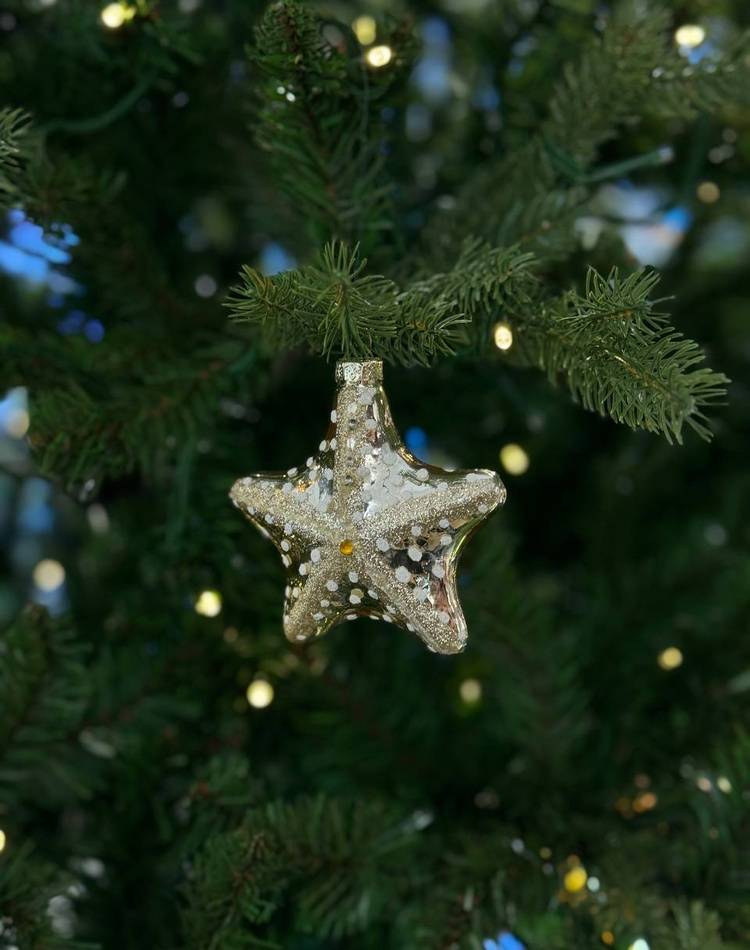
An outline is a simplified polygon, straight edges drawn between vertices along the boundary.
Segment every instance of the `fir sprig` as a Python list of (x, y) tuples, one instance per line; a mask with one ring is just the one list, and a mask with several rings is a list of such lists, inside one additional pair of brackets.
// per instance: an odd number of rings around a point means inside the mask
[(705, 358), (698, 345), (673, 329), (664, 314), (658, 312), (650, 295), (659, 278), (653, 271), (643, 270), (622, 278), (614, 268), (606, 278), (590, 268), (583, 295), (573, 291), (540, 307), (538, 314), (529, 318), (519, 336), (518, 358), (545, 371), (553, 383), (563, 378), (574, 396), (585, 408), (605, 414), (628, 426), (662, 434), (670, 441), (682, 442), (683, 428), (687, 425), (704, 438), (711, 438), (704, 410), (723, 401), (727, 377), (701, 365)]

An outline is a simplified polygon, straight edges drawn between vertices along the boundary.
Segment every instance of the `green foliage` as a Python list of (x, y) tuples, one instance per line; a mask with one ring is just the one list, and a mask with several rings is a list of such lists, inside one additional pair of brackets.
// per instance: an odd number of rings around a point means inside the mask
[(0, 714), (0, 791), (6, 799), (24, 787), (28, 797), (54, 798), (71, 790), (81, 792), (79, 773), (64, 748), (80, 721), (89, 698), (90, 686), (85, 670), (83, 652), (65, 623), (54, 622), (40, 609), (31, 609), (5, 632), (0, 643), (3, 661), (0, 670), (0, 690), (3, 696), (3, 705)]
[(684, 338), (669, 325), (666, 315), (655, 311), (649, 296), (659, 278), (652, 271), (638, 271), (622, 279), (615, 269), (605, 278), (592, 269), (588, 272), (584, 295), (569, 291), (561, 300), (541, 307), (538, 317), (527, 322), (519, 341), (520, 359), (545, 371), (552, 382), (563, 377), (573, 394), (587, 409), (610, 415), (615, 421), (664, 435), (669, 441), (681, 442), (685, 424), (705, 438), (711, 438), (704, 410), (723, 400), (727, 377), (699, 365), (705, 358), (697, 344)]
[(272, 172), (318, 244), (333, 238), (359, 244), (368, 252), (378, 241), (382, 243), (393, 226), (390, 183), (384, 173), (385, 126), (382, 119), (383, 109), (393, 102), (401, 79), (411, 63), (413, 46), (407, 24), (397, 25), (386, 38), (397, 53), (387, 69), (370, 68), (350, 28), (327, 20), (296, 0), (271, 3), (256, 31), (256, 45), (247, 49), (249, 61), (264, 77), (258, 88), (259, 105), (254, 132), (259, 143), (268, 152)]
[(20, 169), (19, 160), (22, 154), (23, 143), (29, 129), (29, 117), (20, 109), (6, 108), (0, 110), (0, 208), (4, 208), (16, 196), (15, 182)]
[(269, 278), (247, 266), (242, 271), (242, 283), (235, 288), (228, 301), (233, 317), (260, 326), (271, 345), (294, 346), (304, 341), (311, 349), (327, 358), (337, 354), (347, 359), (386, 358), (406, 364), (428, 363), (433, 355), (453, 352), (460, 338), (457, 329), (463, 321), (463, 314), (455, 312), (455, 300), (447, 294), (435, 295), (430, 287), (417, 287), (403, 293), (388, 278), (363, 274), (366, 262), (358, 258), (358, 249), (351, 250), (341, 243), (326, 245), (318, 262), (297, 270), (284, 272)]
[[(10, 1), (0, 13), (0, 205), (20, 208), (68, 262), (40, 261), (39, 232), (25, 225), (0, 234), (0, 378), (28, 390), (29, 437), (11, 439), (0, 423), (0, 528), (4, 543), (0, 614), (11, 619), (36, 591), (30, 573), (42, 556), (65, 562), (65, 587), (49, 596), (56, 612), (22, 611), (0, 638), (0, 948), (277, 947), (292, 950), (480, 950), (506, 930), (531, 950), (599, 950), (605, 928), (622, 950), (644, 937), (653, 950), (741, 950), (750, 932), (748, 836), (750, 616), (747, 324), (747, 9), (739, 0), (654, 4), (565, 0), (440, 4), (438, 23), (418, 4), (379, 2), (376, 40), (395, 54), (383, 68), (369, 67), (349, 22), (363, 10), (320, 3), (134, 2), (135, 15), (119, 29), (106, 30), (90, 0)], [(438, 465), (496, 467), (501, 446), (518, 441), (531, 459), (524, 476), (507, 475), (508, 503), (468, 546), (459, 583), (471, 639), (462, 656), (435, 658), (405, 632), (361, 618), (302, 650), (288, 647), (278, 621), (284, 578), (270, 548), (237, 518), (225, 496), (236, 476), (298, 464), (324, 434), (333, 382), (326, 358), (388, 359), (387, 386), (396, 421)], [(621, 241), (625, 226), (651, 227), (674, 205), (693, 219), (660, 275), (636, 265)], [(644, 221), (623, 220), (611, 196), (626, 180), (663, 203)], [(738, 380), (710, 447), (706, 416), (726, 384), (689, 337), (707, 342), (711, 362)], [(675, 27), (690, 21), (705, 25), (709, 40), (690, 61), (674, 44)], [(563, 880), (574, 854), (600, 883), (570, 896)], [(273, 703), (261, 710), (247, 704), (246, 687), (259, 675), (273, 684)], [(222, 594), (217, 617), (196, 613), (196, 598), (207, 588)], [(501, 354), (490, 337), (497, 320), (511, 325), (514, 346)], [(98, 343), (70, 327), (71, 316), (102, 322)], [(274, 242), (299, 263), (268, 275)], [(586, 408), (625, 424), (616, 428), (570, 406), (548, 379)], [(657, 659), (672, 644), (682, 650), (683, 665), (667, 672)], [(701, 181), (715, 181), (721, 197), (710, 205), (695, 195)], [(26, 254), (33, 258), (35, 281), (8, 274)], [(399, 19), (410, 5), (423, 51)], [(465, 680), (476, 680), (482, 696), (468, 700)]]
[(189, 946), (198, 948), (283, 947), (274, 937), (275, 918), (285, 907), (293, 929), (301, 933), (310, 930), (334, 939), (363, 932), (373, 920), (383, 917), (396, 900), (401, 882), (409, 877), (410, 852), (404, 850), (414, 843), (415, 825), (399, 820), (390, 810), (375, 802), (360, 801), (349, 804), (318, 798), (291, 803), (271, 803), (248, 813), (239, 829), (213, 838), (194, 863), (185, 922)]

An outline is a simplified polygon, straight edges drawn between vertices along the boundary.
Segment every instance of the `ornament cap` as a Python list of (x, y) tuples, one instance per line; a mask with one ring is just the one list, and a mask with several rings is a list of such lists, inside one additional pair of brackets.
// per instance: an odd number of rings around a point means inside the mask
[(336, 383), (350, 383), (381, 384), (383, 379), (383, 361), (378, 359), (361, 361), (341, 360), (336, 363)]

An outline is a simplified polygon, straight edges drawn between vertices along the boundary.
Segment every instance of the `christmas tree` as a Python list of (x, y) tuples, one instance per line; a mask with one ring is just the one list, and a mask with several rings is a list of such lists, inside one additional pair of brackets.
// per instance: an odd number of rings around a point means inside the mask
[[(7, 0), (0, 10), (0, 281), (1, 295), (0, 510), (4, 566), (0, 594), (0, 947), (356, 950), (736, 950), (750, 945), (750, 729), (748, 396), (748, 330), (750, 13), (742, 0), (647, 3), (634, 0), (474, 0), (249, 3), (242, 0)], [(509, 496), (466, 547), (457, 581), (470, 637), (463, 652), (440, 657), (398, 625), (361, 617), (303, 643), (287, 642), (281, 622), (285, 577), (273, 548), (232, 509), (227, 492), (247, 472), (290, 469), (325, 445), (337, 361), (382, 360), (392, 413), (410, 455), (433, 469), (498, 469)]]

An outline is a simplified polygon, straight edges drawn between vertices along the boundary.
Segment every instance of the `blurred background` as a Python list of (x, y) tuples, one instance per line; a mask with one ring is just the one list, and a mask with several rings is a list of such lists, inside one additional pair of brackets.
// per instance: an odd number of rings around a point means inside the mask
[[(402, 631), (366, 620), (340, 627), (304, 652), (289, 648), (280, 626), (283, 575), (274, 550), (232, 511), (225, 494), (240, 475), (298, 464), (321, 439), (333, 395), (332, 367), (299, 353), (272, 355), (229, 323), (221, 302), (245, 262), (273, 275), (310, 258), (310, 243), (272, 182), (266, 158), (254, 143), (252, 77), (243, 50), (264, 4), (213, 0), (125, 4), (43, 0), (0, 3), (0, 86), (3, 102), (31, 112), (36, 146), (49, 151), (27, 202), (9, 202), (0, 227), (0, 304), (10, 377), (0, 399), (0, 620), (6, 684), (29, 716), (0, 732), (0, 876), (44, 883), (8, 899), (37, 910), (40, 943), (25, 942), (0, 901), (0, 946), (185, 946), (570, 948), (608, 946), (631, 950), (750, 947), (748, 804), (750, 797), (750, 491), (749, 456), (750, 113), (733, 105), (689, 120), (642, 117), (602, 148), (602, 166), (650, 155), (640, 166), (589, 184), (591, 196), (575, 221), (576, 250), (552, 270), (582, 283), (586, 265), (658, 268), (660, 308), (732, 379), (726, 404), (713, 412), (711, 443), (688, 431), (680, 447), (586, 412), (534, 371), (512, 366), (512, 337), (498, 312), (491, 354), (442, 361), (430, 369), (386, 368), (386, 386), (397, 425), (414, 455), (444, 467), (486, 466), (501, 471), (509, 501), (474, 538), (464, 558), (460, 589), (471, 640), (460, 658), (435, 657)], [(578, 0), (453, 0), (402, 2), (316, 4), (350, 27), (372, 69), (389, 66), (388, 18), (410, 13), (419, 45), (399, 106), (385, 114), (403, 241), (415, 241), (431, 206), (449, 210), (465, 177), (534, 126), (564, 65), (609, 16), (609, 4)], [(269, 942), (209, 942), (212, 897), (222, 881), (189, 870), (212, 837), (234, 832), (251, 809), (316, 793), (349, 801), (383, 799), (415, 838), (414, 874), (395, 914), (358, 915), (346, 889), (324, 909), (296, 902), (310, 880), (282, 886), (268, 924), (238, 924)], [(670, 38), (688, 68), (727, 49), (750, 24), (750, 7), (740, 0), (670, 2)], [(45, 666), (45, 623), (70, 632)], [(20, 674), (10, 659), (37, 638)], [(36, 357), (14, 363), (16, 349), (34, 346)]]

